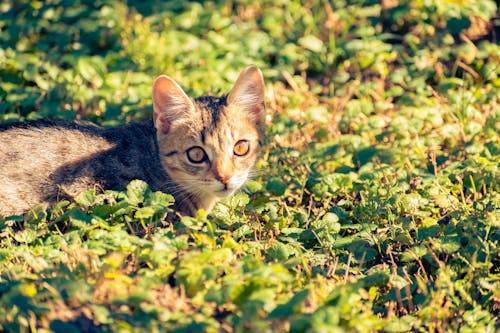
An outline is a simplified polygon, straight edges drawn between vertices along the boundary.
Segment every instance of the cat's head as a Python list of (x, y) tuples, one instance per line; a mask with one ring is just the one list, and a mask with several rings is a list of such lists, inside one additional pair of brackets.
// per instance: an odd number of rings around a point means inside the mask
[[(197, 208), (211, 209), (211, 205), (218, 199), (232, 194), (243, 185), (256, 161), (259, 151), (264, 139), (265, 123), (264, 84), (261, 71), (255, 66), (249, 66), (239, 76), (231, 91), (227, 96), (217, 97), (207, 96), (194, 99), (189, 98), (179, 85), (165, 74), (157, 78), (153, 87), (154, 121), (156, 129), (161, 163), (170, 177), (184, 192), (188, 192), (200, 202), (196, 204)], [(174, 195), (177, 189), (173, 189)]]

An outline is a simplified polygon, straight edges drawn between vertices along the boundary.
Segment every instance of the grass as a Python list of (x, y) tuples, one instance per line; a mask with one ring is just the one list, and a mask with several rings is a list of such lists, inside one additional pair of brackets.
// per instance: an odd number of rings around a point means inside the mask
[(211, 2), (111, 1), (70, 3), (52, 1), (8, 2), (0, 5), (0, 121), (5, 122), (43, 118), (88, 119), (108, 127), (151, 116), (151, 86), (155, 76), (167, 72), (192, 95), (227, 93), (241, 69), (252, 62), (263, 69), (268, 110), (268, 141), (258, 165), (259, 174), (242, 192), (218, 205), (210, 215), (174, 219), (169, 194), (151, 192), (145, 183), (133, 181), (125, 192), (83, 193), (76, 200), (0, 220), (0, 329), (4, 331), (223, 332), (493, 332), (500, 329), (500, 193), (500, 147), (499, 78), (498, 12), (494, 1), (334, 1), (219, 1)]

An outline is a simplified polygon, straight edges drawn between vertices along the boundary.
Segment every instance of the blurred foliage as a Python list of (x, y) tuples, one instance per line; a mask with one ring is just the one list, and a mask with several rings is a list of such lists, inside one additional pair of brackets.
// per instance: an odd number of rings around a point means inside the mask
[(268, 144), (258, 165), (259, 175), (240, 193), (218, 205), (211, 214), (179, 218), (171, 211), (172, 196), (150, 191), (146, 184), (135, 180), (125, 192), (83, 193), (73, 202), (61, 202), (47, 209), (37, 208), (24, 215), (0, 219), (0, 331), (46, 331), (299, 332), (493, 332), (500, 327), (500, 194), (500, 138), (498, 10), (493, 0), (273, 1), (80, 1), (50, 0), (46, 1), (5, 1), (0, 4), (0, 121), (6, 122), (50, 117), (91, 120), (108, 127), (151, 116), (151, 85), (156, 75), (168, 73), (192, 95), (227, 93), (241, 69), (252, 62), (262, 68), (265, 77), (269, 127)]

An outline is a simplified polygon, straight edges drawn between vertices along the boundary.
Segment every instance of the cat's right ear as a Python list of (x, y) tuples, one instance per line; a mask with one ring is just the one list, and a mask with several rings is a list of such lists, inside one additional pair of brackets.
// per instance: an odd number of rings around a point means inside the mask
[(262, 73), (258, 67), (254, 65), (251, 65), (244, 70), (239, 76), (231, 91), (226, 98), (229, 105), (234, 105), (238, 109), (253, 115), (260, 123), (264, 124), (265, 114), (264, 91), (264, 82)]
[(194, 109), (193, 103), (180, 86), (171, 78), (165, 75), (161, 75), (154, 82), (152, 95), (154, 111), (153, 118), (156, 129), (164, 134), (168, 133), (174, 121), (180, 121), (188, 118), (191, 113)]

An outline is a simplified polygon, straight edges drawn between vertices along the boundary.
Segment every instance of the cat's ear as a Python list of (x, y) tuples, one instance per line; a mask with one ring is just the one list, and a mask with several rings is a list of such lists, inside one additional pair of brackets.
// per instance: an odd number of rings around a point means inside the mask
[(152, 93), (154, 112), (153, 117), (155, 126), (157, 130), (165, 134), (169, 132), (172, 123), (176, 121), (180, 121), (188, 118), (194, 109), (193, 103), (180, 86), (171, 78), (165, 75), (160, 75), (155, 81), (153, 87), (153, 95)]
[(230, 93), (228, 94), (227, 99), (228, 105), (233, 106), (242, 111), (247, 112), (256, 117), (256, 120), (263, 121), (265, 116), (264, 91), (264, 82), (262, 73), (258, 67), (254, 65), (251, 65), (244, 70), (239, 76)]

